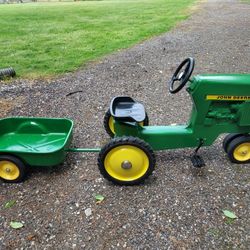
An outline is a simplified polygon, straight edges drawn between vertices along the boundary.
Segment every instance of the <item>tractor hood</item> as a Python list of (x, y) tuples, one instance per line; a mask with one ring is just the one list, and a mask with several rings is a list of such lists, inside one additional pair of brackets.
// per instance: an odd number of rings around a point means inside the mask
[(214, 100), (235, 100), (233, 101), (242, 100), (250, 100), (250, 74), (217, 74), (215, 75), (197, 75), (192, 78), (190, 82), (191, 82), (187, 89), (187, 91), (192, 95), (193, 99)]
[(195, 83), (208, 84), (229, 85), (233, 84), (234, 85), (236, 84), (249, 85), (250, 88), (250, 74), (215, 74), (213, 75), (209, 74), (205, 75), (205, 74), (203, 75), (198, 75), (193, 77), (191, 81), (191, 82)]

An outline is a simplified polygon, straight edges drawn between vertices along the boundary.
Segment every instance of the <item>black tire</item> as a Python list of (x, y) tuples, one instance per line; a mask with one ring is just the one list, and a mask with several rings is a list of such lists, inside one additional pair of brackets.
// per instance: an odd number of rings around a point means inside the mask
[(111, 117), (110, 109), (108, 109), (108, 110), (105, 114), (103, 123), (104, 125), (105, 130), (110, 137), (112, 138), (114, 137), (114, 133), (111, 129), (109, 124)]
[(232, 140), (238, 137), (242, 136), (242, 134), (236, 133), (232, 133), (230, 134), (229, 134), (224, 138), (223, 143), (223, 148), (226, 153), (228, 152), (228, 147)]
[(239, 137), (237, 137), (230, 142), (228, 146), (228, 151), (227, 153), (229, 158), (231, 162), (240, 164), (249, 163), (250, 161), (250, 135), (243, 135)]
[[(110, 108), (105, 114), (103, 122), (105, 130), (110, 137), (113, 138), (115, 134), (114, 133), (113, 129), (110, 126), (110, 119), (112, 119), (111, 113), (110, 112)], [(149, 124), (149, 119), (147, 114), (146, 112), (146, 116), (143, 122), (143, 126), (148, 126)]]
[[(98, 159), (98, 165), (100, 172), (103, 176), (105, 178), (115, 184), (122, 185), (136, 185), (141, 183), (149, 177), (154, 171), (156, 162), (154, 153), (150, 145), (144, 141), (138, 138), (134, 137), (128, 137), (120, 137), (113, 139), (101, 149)], [(118, 157), (125, 151), (123, 150), (127, 150), (128, 154), (124, 158)], [(114, 176), (109, 172), (113, 172), (117, 175), (123, 175), (122, 178)], [(114, 161), (108, 161), (112, 155)], [(123, 164), (128, 164), (128, 168), (121, 165)], [(117, 162), (117, 157), (119, 159)], [(114, 150), (117, 149), (117, 151)]]
[(143, 122), (143, 126), (149, 126), (149, 118), (147, 112), (145, 115), (145, 118)]
[[(0, 179), (4, 181), (4, 182), (13, 183), (18, 183), (23, 181), (26, 175), (27, 169), (26, 165), (23, 162), (23, 161), (16, 157), (11, 155), (0, 155)], [(8, 169), (8, 173), (7, 171)]]

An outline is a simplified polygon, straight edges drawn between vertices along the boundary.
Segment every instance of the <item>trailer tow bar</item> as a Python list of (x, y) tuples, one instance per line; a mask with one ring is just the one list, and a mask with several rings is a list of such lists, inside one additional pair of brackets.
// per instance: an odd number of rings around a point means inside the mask
[(101, 148), (69, 148), (64, 150), (67, 152), (72, 152), (76, 153), (81, 152), (100, 152), (101, 150)]

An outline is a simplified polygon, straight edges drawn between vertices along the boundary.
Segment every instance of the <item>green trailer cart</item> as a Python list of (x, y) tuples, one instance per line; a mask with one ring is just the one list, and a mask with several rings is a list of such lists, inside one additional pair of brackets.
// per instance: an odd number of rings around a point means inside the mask
[(63, 162), (65, 158), (67, 150), (71, 141), (73, 128), (73, 122), (68, 119), (44, 118), (36, 118), (15, 117), (11, 118), (0, 119), (0, 178), (7, 182), (21, 182), (25, 177), (27, 170), (30, 166), (52, 166), (57, 165)]

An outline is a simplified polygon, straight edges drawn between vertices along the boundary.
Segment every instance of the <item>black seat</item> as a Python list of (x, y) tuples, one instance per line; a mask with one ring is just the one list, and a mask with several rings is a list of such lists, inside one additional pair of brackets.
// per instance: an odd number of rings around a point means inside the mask
[(146, 114), (144, 106), (140, 103), (134, 101), (131, 97), (121, 96), (120, 97), (116, 97), (112, 99), (110, 106), (110, 110), (111, 114), (115, 119), (119, 121), (136, 122), (141, 122), (145, 120), (146, 116)]

